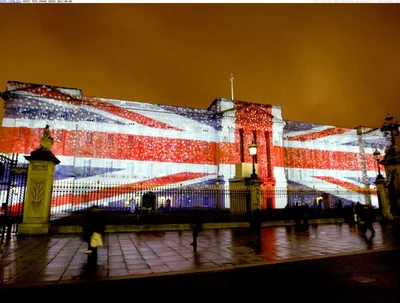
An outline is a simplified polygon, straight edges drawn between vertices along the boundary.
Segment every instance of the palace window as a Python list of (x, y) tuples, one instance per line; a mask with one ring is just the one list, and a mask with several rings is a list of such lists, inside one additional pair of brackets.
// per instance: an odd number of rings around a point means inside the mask
[(128, 135), (128, 145), (133, 146), (134, 144), (134, 140), (135, 142), (134, 137), (133, 135), (132, 135)]
[(239, 141), (240, 147), (239, 145), (240, 151), (239, 149), (240, 156), (240, 160), (243, 164), (244, 160), (244, 138), (243, 129), (240, 129), (239, 132)]
[(167, 174), (170, 175), (172, 174), (172, 165), (173, 164), (169, 163), (167, 165)]
[(56, 136), (55, 140), (58, 142), (62, 142), (63, 140), (64, 130), (62, 129), (58, 129), (60, 130), (56, 130), (55, 133), (55, 138)]
[(108, 134), (107, 137), (107, 144), (109, 145), (113, 145), (114, 143), (114, 134)]
[[(256, 145), (257, 143), (257, 135), (255, 130), (253, 130), (253, 141)], [(254, 159), (255, 163), (258, 163), (258, 158), (259, 148), (258, 151), (256, 155), (255, 154)], [(258, 146), (257, 147), (258, 149)]]
[(66, 117), (66, 114), (64, 113), (58, 113), (57, 115), (57, 119), (63, 119), (63, 121)]
[(129, 161), (128, 164), (128, 174), (130, 178), (133, 178), (135, 175), (135, 165), (133, 164), (136, 164), (132, 161)]
[(266, 151), (267, 159), (267, 165), (268, 171), (267, 169), (268, 177), (272, 177), (272, 173), (271, 156), (270, 144), (271, 144), (270, 132), (265, 132)]
[(93, 137), (93, 133), (91, 132), (87, 132), (86, 135), (86, 143), (88, 144), (92, 143)]
[(153, 163), (148, 163), (147, 166), (147, 173), (149, 178), (152, 178), (153, 176)]
[(113, 161), (111, 160), (107, 160), (106, 163), (106, 173), (107, 175), (111, 175), (113, 170)]
[(25, 138), (26, 130), (28, 128), (24, 127), (20, 127), (19, 130), (19, 137), (20, 139), (24, 139)]
[(91, 160), (89, 159), (84, 159), (83, 162), (83, 176), (85, 177), (89, 175), (90, 173)]

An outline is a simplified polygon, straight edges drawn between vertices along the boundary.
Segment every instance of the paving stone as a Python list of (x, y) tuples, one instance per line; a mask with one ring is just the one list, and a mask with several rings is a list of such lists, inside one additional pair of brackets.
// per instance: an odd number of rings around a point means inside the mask
[(393, 237), (390, 229), (384, 229), (377, 223), (375, 227), (376, 233), (373, 239), (364, 238), (353, 228), (349, 228), (346, 224), (313, 226), (306, 232), (296, 233), (293, 228), (283, 227), (266, 227), (262, 229), (262, 244), (260, 248), (253, 247), (249, 242), (253, 237), (247, 229), (206, 230), (200, 233), (198, 240), (198, 250), (195, 254), (191, 245), (192, 235), (190, 231), (176, 232), (146, 232), (125, 234), (107, 234), (104, 240), (104, 247), (98, 249), (98, 268), (88, 273), (85, 266), (88, 256), (84, 254), (88, 244), (83, 242), (80, 235), (55, 235), (46, 238), (24, 237), (13, 237), (11, 243), (0, 251), (0, 284), (14, 284), (34, 282), (58, 283), (91, 278), (106, 278), (151, 275), (155, 273), (169, 273), (177, 271), (193, 271), (250, 264), (261, 264), (306, 258), (312, 258), (380, 249), (392, 249), (399, 245), (398, 240)]

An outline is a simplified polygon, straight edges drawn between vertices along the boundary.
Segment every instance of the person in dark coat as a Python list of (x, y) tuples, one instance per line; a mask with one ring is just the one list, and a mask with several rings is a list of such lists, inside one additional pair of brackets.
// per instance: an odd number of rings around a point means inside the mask
[(192, 229), (193, 241), (191, 244), (193, 247), (193, 249), (196, 253), (197, 249), (197, 238), (200, 231), (202, 230), (203, 226), (203, 220), (201, 210), (197, 208), (195, 208), (193, 212), (192, 219)]
[(92, 256), (92, 260), (97, 262), (97, 251), (98, 247), (91, 247), (91, 240), (93, 233), (97, 233), (101, 235), (102, 238), (104, 238), (105, 230), (105, 225), (106, 225), (104, 213), (102, 211), (98, 206), (92, 206), (86, 215), (85, 221), (83, 227), (83, 240), (88, 243), (88, 251), (84, 252)]
[(295, 215), (295, 228), (296, 230), (300, 230), (301, 226), (302, 215), (300, 206), (299, 206), (297, 202), (296, 201), (294, 209)]
[(303, 202), (301, 206), (301, 215), (303, 223), (302, 229), (306, 229), (308, 228), (308, 218), (309, 208), (308, 204)]
[(262, 213), (260, 209), (255, 209), (253, 212), (252, 220), (251, 223), (251, 227), (256, 237), (256, 246), (261, 246), (262, 239), (261, 232), (262, 225), (263, 221)]
[(355, 206), (354, 208), (356, 216), (355, 215), (356, 221), (355, 219), (355, 224), (358, 224), (360, 222), (363, 211), (363, 205), (358, 201)]
[(364, 207), (362, 212), (361, 214), (361, 218), (364, 222), (364, 228), (362, 229), (362, 233), (365, 235), (368, 230), (370, 230), (373, 237), (375, 234), (375, 230), (373, 226), (373, 222), (375, 221), (375, 216), (374, 209), (369, 205), (368, 205)]

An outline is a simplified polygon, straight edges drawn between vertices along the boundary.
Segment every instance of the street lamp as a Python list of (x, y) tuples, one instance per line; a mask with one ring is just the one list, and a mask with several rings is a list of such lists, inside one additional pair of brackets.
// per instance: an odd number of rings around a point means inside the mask
[(253, 141), (249, 146), (249, 152), (252, 157), (252, 162), (253, 164), (252, 169), (252, 173), (250, 177), (252, 179), (257, 179), (258, 177), (255, 171), (255, 157), (257, 153), (257, 146), (255, 142)]
[(395, 145), (395, 136), (398, 136), (400, 132), (400, 125), (399, 121), (394, 122), (394, 121), (393, 117), (388, 114), (386, 118), (384, 123), (380, 129), (385, 135), (389, 135), (391, 136), (391, 140), (392, 146)]
[(373, 153), (374, 159), (376, 160), (377, 164), (378, 172), (378, 176), (381, 176), (380, 167), (380, 157), (381, 153), (376, 149)]

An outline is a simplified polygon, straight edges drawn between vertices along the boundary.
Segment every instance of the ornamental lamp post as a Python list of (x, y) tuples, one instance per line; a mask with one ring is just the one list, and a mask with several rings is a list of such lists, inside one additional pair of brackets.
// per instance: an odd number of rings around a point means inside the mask
[(377, 163), (378, 173), (378, 177), (382, 176), (380, 170), (380, 157), (381, 153), (376, 149), (373, 153), (374, 159), (375, 159)]
[(379, 208), (381, 210), (384, 220), (389, 220), (393, 219), (393, 215), (391, 214), (390, 207), (390, 203), (387, 199), (387, 191), (385, 187), (386, 180), (385, 179), (381, 174), (380, 167), (381, 157), (380, 159), (381, 153), (376, 149), (373, 153), (374, 158), (377, 162), (378, 174), (374, 183), (376, 184), (377, 195)]
[(255, 142), (253, 141), (249, 146), (249, 152), (252, 157), (252, 173), (250, 177), (252, 179), (258, 179), (258, 176), (255, 171), (255, 157), (257, 153), (257, 146)]
[(385, 135), (390, 135), (391, 137), (391, 142), (392, 146), (395, 145), (395, 136), (398, 136), (400, 132), (400, 125), (399, 121), (394, 122), (394, 119), (389, 113), (386, 118), (384, 123), (380, 129)]

